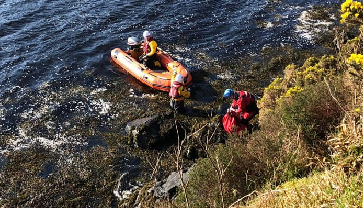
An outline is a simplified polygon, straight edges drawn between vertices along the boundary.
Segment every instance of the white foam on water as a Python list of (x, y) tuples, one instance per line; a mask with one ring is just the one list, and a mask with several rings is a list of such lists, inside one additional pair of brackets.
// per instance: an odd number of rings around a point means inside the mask
[(83, 136), (78, 134), (77, 135), (67, 136), (63, 135), (65, 134), (58, 133), (54, 135), (54, 139), (50, 139), (43, 137), (37, 137), (29, 136), (27, 132), (28, 132), (28, 130), (23, 128), (18, 128), (18, 136), (8, 142), (9, 143), (6, 148), (6, 150), (0, 150), (0, 154), (2, 152), (7, 153), (9, 150), (18, 151), (30, 148), (32, 146), (36, 145), (40, 145), (52, 151), (58, 151), (60, 150), (62, 146), (68, 145), (75, 146), (83, 146), (87, 145), (87, 142), (81, 140), (84, 140)]
[(95, 106), (96, 110), (99, 114), (103, 115), (108, 114), (110, 109), (111, 109), (111, 104), (110, 102), (106, 102), (102, 99), (98, 99), (100, 100), (93, 100), (91, 101), (91, 105)]
[(274, 27), (274, 24), (271, 22), (267, 22), (267, 23), (265, 27), (266, 29), (270, 29)]
[(45, 105), (40, 108), (36, 109), (32, 108), (30, 108), (22, 113), (20, 115), (21, 118), (26, 119), (34, 120), (42, 118), (44, 115), (49, 114), (50, 110), (48, 109), (50, 109), (48, 105)]
[(122, 197), (119, 190), (121, 186), (121, 180), (123, 180), (123, 178), (129, 173), (125, 173), (121, 175), (118, 181), (118, 183), (116, 187), (113, 191), (113, 194), (120, 200), (121, 200), (123, 199), (123, 195)]
[[(5, 108), (1, 102), (0, 105), (0, 121), (5, 121)], [(0, 125), (1, 127), (1, 123)]]
[[(139, 188), (143, 184), (135, 185), (131, 184), (126, 177), (129, 173), (123, 173), (120, 177), (118, 181), (118, 183), (114, 190), (113, 189), (113, 194), (120, 200), (128, 199), (133, 192)], [(124, 185), (125, 185), (126, 181), (128, 181), (127, 186), (132, 188), (130, 188), (126, 190), (121, 190), (122, 188), (126, 188), (121, 186)]]
[(328, 20), (316, 20), (312, 19), (311, 14), (310, 15), (311, 10), (307, 10), (309, 11), (303, 11), (298, 19), (300, 23), (301, 24), (296, 26), (295, 32), (299, 34), (300, 37), (302, 37), (307, 40), (312, 41), (318, 33), (322, 33), (329, 30), (329, 27), (335, 23), (333, 21), (337, 18), (332, 14), (326, 19)]
[(234, 77), (230, 71), (227, 71), (223, 74), (219, 74), (217, 75), (218, 79), (223, 79), (221, 80), (229, 79), (233, 79)]
[(96, 89), (90, 92), (90, 95), (96, 95), (100, 93), (101, 92), (107, 91), (107, 89), (105, 88), (100, 88)]
[(154, 98), (158, 96), (151, 94), (146, 94), (144, 93), (140, 96), (143, 98)]

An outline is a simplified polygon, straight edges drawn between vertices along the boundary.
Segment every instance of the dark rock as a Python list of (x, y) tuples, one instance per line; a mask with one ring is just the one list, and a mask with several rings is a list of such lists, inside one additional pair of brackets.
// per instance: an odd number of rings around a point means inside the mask
[(153, 148), (157, 146), (157, 144), (171, 138), (177, 138), (177, 135), (175, 127), (175, 123), (172, 117), (172, 113), (166, 114), (159, 114), (149, 117), (137, 119), (132, 121), (128, 123), (126, 127), (126, 131), (130, 138), (131, 138), (132, 142), (135, 147), (146, 148)]
[[(154, 196), (158, 198), (164, 198), (173, 199), (176, 194), (179, 187), (181, 187), (182, 183), (180, 176), (177, 172), (172, 172), (174, 173), (171, 173), (163, 184), (159, 182), (150, 190), (153, 190), (154, 192)], [(182, 177), (184, 182), (186, 182), (187, 181), (189, 177), (189, 173), (191, 169), (190, 167), (186, 172), (183, 172)]]
[(192, 145), (188, 146), (185, 157), (191, 160), (194, 160), (198, 158), (198, 151), (197, 147), (193, 146), (195, 145)]

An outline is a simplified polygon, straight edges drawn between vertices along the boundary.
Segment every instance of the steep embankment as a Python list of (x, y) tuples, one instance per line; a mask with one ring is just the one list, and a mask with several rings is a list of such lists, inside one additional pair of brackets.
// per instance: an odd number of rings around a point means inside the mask
[(210, 151), (207, 158), (199, 160), (192, 172), (186, 191), (179, 194), (176, 203), (181, 206), (188, 207), (288, 207), (296, 206), (303, 207), (330, 207), (334, 206), (355, 207), (363, 207), (363, 170), (361, 166), (363, 160), (362, 123), (363, 93), (362, 89), (363, 79), (363, 56), (359, 54), (363, 49), (362, 16), (363, 8), (359, 2), (349, 1), (342, 4), (342, 25), (336, 28), (336, 37), (330, 41), (335, 43), (336, 54), (307, 58), (304, 64), (290, 64), (285, 68), (283, 76), (277, 78), (264, 90), (263, 97), (260, 101), (259, 130), (250, 135), (244, 135), (239, 138), (230, 138), (225, 145), (221, 145)]
[[(336, 37), (338, 53), (330, 59), (336, 63), (329, 62), (330, 68), (326, 67), (328, 57), (322, 57), (313, 64), (307, 67), (288, 66), (285, 70), (285, 76), (281, 79), (276, 79), (265, 91), (264, 99), (261, 103), (266, 107), (260, 119), (262, 123), (276, 113), (282, 115), (281, 120), (286, 124), (293, 124), (299, 138), (304, 138), (313, 156), (308, 159), (312, 162), (304, 165), (312, 167), (311, 173), (302, 177), (293, 178), (279, 185), (271, 184), (259, 191), (255, 191), (244, 199), (251, 199), (242, 203), (249, 207), (289, 207), (293, 206), (306, 207), (363, 207), (363, 170), (361, 166), (363, 160), (362, 121), (362, 101), (363, 97), (362, 84), (362, 55), (358, 54), (362, 51), (362, 23), (361, 16), (362, 8), (361, 3), (353, 1), (347, 1), (340, 6), (343, 13), (341, 22), (346, 24), (341, 26), (340, 30), (348, 31)], [(258, 197), (251, 198), (255, 193)], [(295, 160), (302, 160), (296, 156)], [(323, 149), (325, 154), (320, 154)]]

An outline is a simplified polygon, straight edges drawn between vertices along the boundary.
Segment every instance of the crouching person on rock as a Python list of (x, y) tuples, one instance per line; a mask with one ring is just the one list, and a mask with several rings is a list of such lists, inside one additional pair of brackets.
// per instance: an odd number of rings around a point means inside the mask
[(257, 106), (257, 101), (254, 95), (246, 91), (234, 91), (231, 89), (226, 89), (223, 96), (226, 99), (232, 98), (232, 102), (231, 106), (227, 111), (227, 112), (223, 118), (223, 125), (225, 130), (229, 133), (235, 132), (239, 133), (243, 130), (248, 129), (250, 134), (252, 130), (252, 126), (249, 123), (250, 120), (254, 118), (255, 115), (259, 113), (259, 110)]
[(172, 80), (171, 88), (169, 92), (169, 96), (171, 97), (170, 102), (170, 107), (177, 113), (181, 113), (181, 114), (185, 113), (186, 109), (184, 105), (184, 99), (190, 97), (190, 90), (185, 87), (184, 84), (184, 77), (180, 74), (175, 75), (175, 74), (174, 73)]

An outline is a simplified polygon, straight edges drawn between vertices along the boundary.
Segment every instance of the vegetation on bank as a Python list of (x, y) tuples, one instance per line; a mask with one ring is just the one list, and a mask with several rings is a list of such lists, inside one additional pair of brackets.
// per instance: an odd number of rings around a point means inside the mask
[[(224, 145), (217, 145), (209, 152), (210, 156), (198, 160), (191, 174), (186, 192), (180, 192), (174, 203), (179, 207), (290, 207), (294, 206), (305, 207), (363, 207), (363, 201), (363, 143), (362, 139), (363, 133), (362, 111), (363, 107), (363, 64), (362, 59), (363, 24), (362, 7), (360, 2), (348, 0), (341, 5), (341, 25), (335, 38), (336, 51), (335, 55), (326, 55), (319, 57), (310, 57), (301, 65), (290, 64), (284, 70), (284, 76), (276, 78), (264, 91), (263, 97), (259, 102), (260, 111), (259, 120), (259, 130), (250, 135), (243, 135), (239, 138), (229, 138)], [(219, 177), (221, 171), (223, 178)]]

